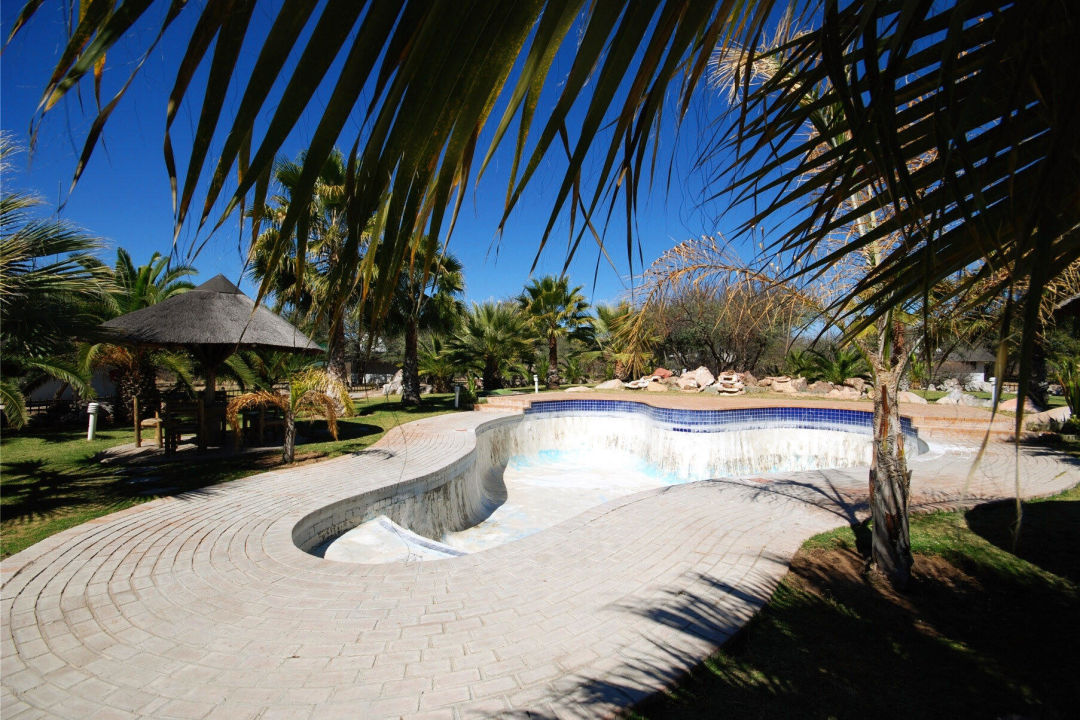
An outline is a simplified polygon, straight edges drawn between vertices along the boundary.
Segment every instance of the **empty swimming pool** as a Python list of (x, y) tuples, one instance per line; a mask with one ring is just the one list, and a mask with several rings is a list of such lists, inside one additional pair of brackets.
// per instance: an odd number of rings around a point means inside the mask
[[(331, 560), (370, 563), (444, 559), (474, 552), (526, 537), (614, 499), (667, 485), (778, 472), (859, 466), (870, 464), (870, 412), (811, 408), (762, 408), (720, 411), (663, 410), (638, 402), (602, 400), (536, 402), (523, 416), (498, 419), (477, 428), (474, 453), (430, 476), (384, 491), (378, 497), (358, 496), (304, 519), (293, 533), (298, 546)], [(906, 443), (917, 451), (919, 440), (905, 420)]]

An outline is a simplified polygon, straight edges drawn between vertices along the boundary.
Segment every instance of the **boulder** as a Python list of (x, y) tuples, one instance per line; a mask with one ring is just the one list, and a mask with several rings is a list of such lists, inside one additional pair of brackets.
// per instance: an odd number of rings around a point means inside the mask
[(564, 392), (572, 393), (585, 392), (589, 392), (592, 388), (585, 386), (574, 386), (565, 389)]
[(651, 375), (660, 379), (664, 379), (672, 376), (672, 372), (662, 367), (657, 367)]
[[(777, 378), (772, 376), (768, 376), (763, 378), (756, 383), (758, 387), (769, 387), (774, 383)], [(784, 381), (789, 380), (785, 376)]]
[(744, 373), (739, 373), (739, 377), (745, 386), (756, 386), (758, 382), (756, 378), (749, 371)]
[(861, 397), (861, 393), (853, 388), (845, 386), (838, 386), (826, 393), (825, 397), (844, 400), (856, 400)]
[(782, 381), (775, 379), (768, 388), (774, 392), (789, 394), (795, 394), (797, 391), (790, 379), (786, 379)]
[[(1017, 410), (1017, 397), (1002, 401), (998, 406), (998, 409), (1003, 411), (1016, 412)], [(1025, 398), (1024, 409), (1024, 414), (1032, 413), (1032, 414), (1041, 412), (1042, 408), (1038, 407), (1030, 398)]]
[(620, 390), (624, 389), (624, 383), (617, 378), (603, 382), (595, 386), (595, 389), (600, 390)]
[(1028, 414), (1025, 411), (1024, 422), (1024, 428), (1037, 428), (1048, 427), (1051, 429), (1058, 429), (1072, 416), (1069, 407), (1061, 406), (1038, 413)]
[(807, 380), (803, 377), (796, 377), (791, 380), (792, 387), (797, 391), (801, 392), (805, 391), (808, 386)]
[(755, 385), (751, 385), (747, 384), (744, 388), (744, 393), (751, 394), (755, 394), (768, 392), (768, 388), (762, 387)]
[(698, 381), (692, 375), (682, 375), (676, 382), (676, 386), (683, 391), (699, 391), (700, 387)]
[(719, 394), (720, 390), (720, 386), (717, 384), (713, 384), (701, 389), (701, 392), (707, 394)]
[(866, 381), (862, 378), (853, 377), (845, 379), (843, 385), (853, 388), (861, 393), (866, 385)]
[(712, 384), (715, 380), (715, 378), (711, 372), (704, 366), (700, 366), (692, 371), (687, 372), (682, 375), (682, 378), (691, 378), (695, 380), (698, 387), (705, 387)]
[(664, 383), (655, 381), (650, 381), (645, 388), (647, 392), (665, 392), (668, 390), (668, 386)]
[(828, 394), (835, 388), (831, 383), (824, 381), (816, 381), (807, 386), (806, 392), (816, 394)]
[(928, 401), (923, 397), (913, 392), (907, 391), (899, 392), (898, 401), (902, 403), (917, 404), (928, 404)]
[(651, 377), (645, 377), (637, 380), (630, 381), (624, 384), (624, 388), (636, 390), (645, 388), (652, 382), (653, 382)]
[(973, 407), (988, 407), (989, 401), (981, 400), (965, 393), (958, 389), (953, 389), (945, 396), (935, 401), (937, 404), (950, 405), (957, 405)]
[(946, 378), (940, 385), (939, 389), (951, 393), (954, 391), (958, 391), (962, 390), (961, 384), (957, 378)]
[(964, 390), (968, 392), (981, 392), (992, 393), (994, 388), (991, 383), (984, 381), (974, 381), (965, 383)]

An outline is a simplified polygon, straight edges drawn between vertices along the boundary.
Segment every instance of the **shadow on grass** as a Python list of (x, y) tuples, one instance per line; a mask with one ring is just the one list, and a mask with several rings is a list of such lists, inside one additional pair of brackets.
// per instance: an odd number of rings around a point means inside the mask
[(986, 504), (969, 510), (965, 515), (965, 520), (972, 531), (997, 547), (1013, 554), (1047, 571), (1068, 579), (1074, 583), (1080, 583), (1080, 562), (1075, 551), (1080, 545), (1080, 502), (1071, 501), (1049, 500), (1024, 504), (1019, 536), (1014, 546), (1014, 526), (1016, 518), (1016, 507), (1013, 501)]

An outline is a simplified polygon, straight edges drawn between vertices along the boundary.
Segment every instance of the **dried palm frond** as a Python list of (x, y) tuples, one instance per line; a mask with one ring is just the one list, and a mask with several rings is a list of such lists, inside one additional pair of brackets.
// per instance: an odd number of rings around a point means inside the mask
[(263, 390), (243, 394), (233, 399), (228, 403), (226, 410), (226, 418), (239, 440), (242, 430), (242, 425), (239, 419), (239, 414), (243, 411), (271, 406), (279, 409), (285, 412), (289, 412), (289, 403), (287, 398), (280, 394)]

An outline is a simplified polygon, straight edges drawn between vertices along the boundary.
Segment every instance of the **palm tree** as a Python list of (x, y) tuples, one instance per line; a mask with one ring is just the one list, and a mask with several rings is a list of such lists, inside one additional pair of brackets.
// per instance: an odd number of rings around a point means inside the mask
[(418, 341), (419, 331), (423, 329), (435, 331), (448, 335), (454, 331), (465, 308), (459, 297), (464, 290), (462, 266), (457, 257), (442, 252), (435, 238), (428, 235), (422, 235), (417, 240), (412, 259), (400, 274), (396, 291), (384, 322), (387, 330), (404, 332), (405, 340), (402, 385), (402, 404), (417, 405), (421, 402), (418, 363), (419, 354)]
[[(182, 352), (149, 349), (145, 347), (132, 347), (103, 342), (81, 344), (79, 348), (79, 360), (81, 368), (88, 373), (99, 367), (111, 367), (120, 399), (120, 406), (113, 411), (118, 417), (127, 417), (134, 397), (139, 399), (140, 413), (152, 413), (158, 409), (160, 400), (156, 380), (159, 367), (169, 368), (184, 384), (190, 385), (191, 365), (189, 358)], [(172, 265), (169, 258), (154, 252), (147, 264), (136, 267), (127, 251), (119, 247), (113, 274), (115, 288), (110, 294), (110, 311), (104, 319), (108, 319), (150, 306), (193, 288), (195, 284), (185, 279), (196, 274), (195, 268), (189, 265)]]
[(557, 389), (559, 385), (558, 340), (562, 337), (584, 337), (584, 333), (591, 330), (591, 318), (587, 312), (589, 306), (580, 292), (581, 286), (570, 289), (566, 276), (556, 279), (550, 275), (528, 284), (518, 299), (519, 305), (528, 318), (534, 331), (547, 344), (548, 358), (548, 369), (545, 381), (548, 388)]
[(321, 369), (309, 368), (291, 376), (288, 389), (285, 393), (263, 390), (244, 394), (230, 401), (226, 410), (226, 417), (236, 433), (242, 432), (239, 413), (246, 409), (270, 405), (282, 410), (285, 420), (285, 428), (282, 455), (283, 462), (292, 463), (295, 457), (296, 419), (301, 415), (310, 413), (323, 416), (333, 437), (337, 441), (337, 414), (333, 397), (344, 405), (349, 406), (348, 388), (337, 381), (327, 372)]
[(515, 304), (487, 302), (482, 304), (474, 304), (464, 317), (461, 327), (451, 342), (452, 356), (459, 366), (468, 368), (481, 374), (483, 381), (483, 389), (488, 392), (503, 387), (505, 373), (516, 367), (521, 357), (530, 351), (526, 319)]
[[(346, 348), (345, 325), (347, 309), (355, 296), (356, 282), (337, 282), (337, 269), (341, 266), (346, 249), (354, 240), (347, 215), (345, 160), (336, 149), (325, 160), (308, 200), (301, 199), (296, 190), (301, 178), (305, 156), (302, 152), (296, 161), (280, 160), (275, 164), (274, 175), (283, 193), (272, 198), (272, 204), (254, 209), (253, 213), (259, 221), (268, 220), (271, 226), (259, 235), (251, 249), (252, 275), (275, 295), (278, 313), (289, 306), (312, 323), (327, 323), (327, 370), (336, 381), (346, 382)], [(288, 235), (281, 229), (284, 220), (296, 205), (302, 206), (301, 222)]]
[[(28, 420), (24, 395), (45, 379), (52, 378), (68, 384), (84, 397), (93, 397), (88, 374), (80, 370), (74, 359), (74, 337), (90, 333), (102, 319), (112, 286), (110, 273), (92, 253), (101, 247), (100, 242), (62, 221), (35, 218), (31, 211), (43, 203), (33, 195), (7, 191), (6, 187), (0, 198), (0, 331), (0, 402), (11, 425), (18, 429)], [(16, 148), (6, 135), (0, 135), (0, 173), (4, 173)]]

